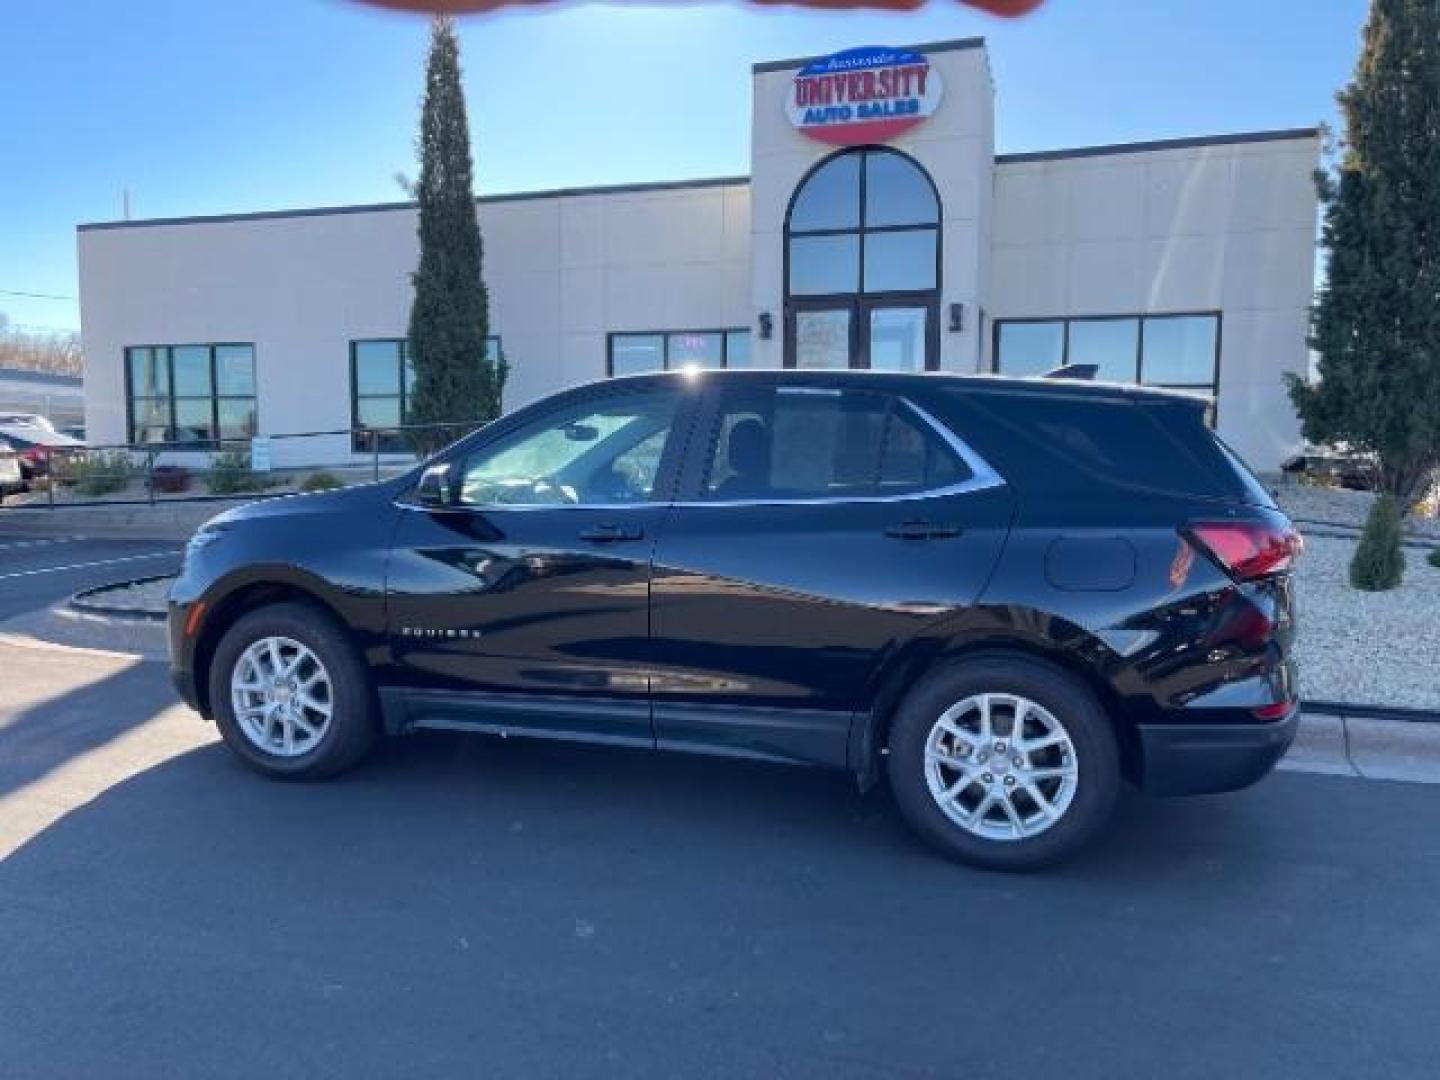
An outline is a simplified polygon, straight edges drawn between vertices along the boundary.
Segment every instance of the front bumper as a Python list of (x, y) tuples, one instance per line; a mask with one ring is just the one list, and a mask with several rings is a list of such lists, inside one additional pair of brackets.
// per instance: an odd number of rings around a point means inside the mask
[(1138, 727), (1142, 753), (1141, 785), (1145, 791), (1159, 795), (1188, 795), (1227, 792), (1250, 786), (1268, 774), (1294, 741), (1300, 718), (1298, 703), (1285, 718), (1273, 721), (1232, 724), (1169, 724), (1145, 725)]
[(180, 698), (193, 709), (201, 712), (199, 691), (194, 674), (194, 644), (188, 640), (184, 629), (193, 604), (178, 602), (171, 598), (168, 615), (169, 673), (170, 679)]

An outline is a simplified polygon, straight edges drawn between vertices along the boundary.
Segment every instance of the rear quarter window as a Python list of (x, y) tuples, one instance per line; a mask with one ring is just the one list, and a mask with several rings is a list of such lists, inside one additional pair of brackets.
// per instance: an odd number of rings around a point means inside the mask
[(1011, 479), (1031, 490), (1072, 490), (1078, 479), (1211, 498), (1237, 498), (1237, 485), (1216, 463), (1199, 457), (1169, 429), (1195, 427), (1208, 440), (1202, 407), (1183, 402), (1165, 402), (1157, 413), (1146, 400), (1031, 392), (959, 392), (976, 428), (973, 437), (988, 444), (980, 449)]

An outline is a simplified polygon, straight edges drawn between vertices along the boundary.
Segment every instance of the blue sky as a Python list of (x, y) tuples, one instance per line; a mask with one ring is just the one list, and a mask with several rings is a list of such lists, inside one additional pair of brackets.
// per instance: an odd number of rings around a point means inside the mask
[[(1050, 0), (1038, 15), (1016, 21), (994, 19), (948, 0), (934, 0), (916, 13), (896, 14), (805, 12), (716, 2), (681, 5), (585, 4), (462, 20), (462, 44), (480, 193), (747, 173), (750, 63), (792, 57), (864, 44), (898, 45), (976, 35), (988, 37), (997, 87), (997, 148), (1009, 151), (1335, 122), (1334, 92), (1352, 72), (1367, 0)], [(425, 20), (335, 0), (2, 0), (0, 90), (0, 310), (18, 325), (77, 328), (74, 227), (81, 222), (119, 218), (126, 187), (136, 218), (401, 199), (395, 172), (414, 173), (413, 146), (426, 38)], [(26, 299), (6, 292), (48, 293), (67, 299)]]

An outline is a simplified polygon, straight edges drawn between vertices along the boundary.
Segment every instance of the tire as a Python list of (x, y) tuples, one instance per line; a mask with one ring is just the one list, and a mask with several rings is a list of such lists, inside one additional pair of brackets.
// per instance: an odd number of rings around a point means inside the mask
[[(1104, 826), (1114, 807), (1122, 779), (1115, 729), (1090, 690), (1063, 670), (1025, 657), (992, 655), (954, 664), (932, 674), (905, 698), (894, 718), (889, 736), (888, 775), (901, 815), (924, 839), (954, 859), (989, 870), (1026, 871), (1050, 865), (1075, 853)], [(1022, 714), (1022, 750), (1012, 743), (1015, 713)], [(989, 735), (982, 735), (988, 703)]]
[[(209, 693), (216, 724), (226, 744), (249, 766), (268, 777), (291, 780), (317, 780), (334, 776), (358, 764), (376, 744), (379, 727), (375, 695), (366, 669), (343, 628), (328, 613), (304, 603), (281, 603), (257, 609), (243, 616), (220, 640), (209, 671)], [(280, 701), (272, 692), (248, 688), (254, 685), (264, 686), (275, 665), (269, 643), (278, 641), (281, 667), (297, 662), (302, 648), (310, 654), (290, 676), (281, 679)], [(237, 699), (253, 706), (237, 716)], [(328, 715), (314, 705), (329, 706)], [(312, 679), (318, 668), (324, 678)]]

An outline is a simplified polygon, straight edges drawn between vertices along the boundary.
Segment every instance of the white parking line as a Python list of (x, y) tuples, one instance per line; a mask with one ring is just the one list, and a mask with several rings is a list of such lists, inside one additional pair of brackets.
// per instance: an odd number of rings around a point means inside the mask
[(85, 536), (75, 536), (51, 537), (0, 543), (0, 553), (15, 551), (62, 544), (79, 542), (87, 539)]
[(173, 557), (182, 554), (179, 549), (148, 554), (85, 562), (67, 565), (46, 567), (15, 572), (0, 574), (0, 580), (4, 580), (53, 573), (100, 567), (154, 559), (165, 557)]

